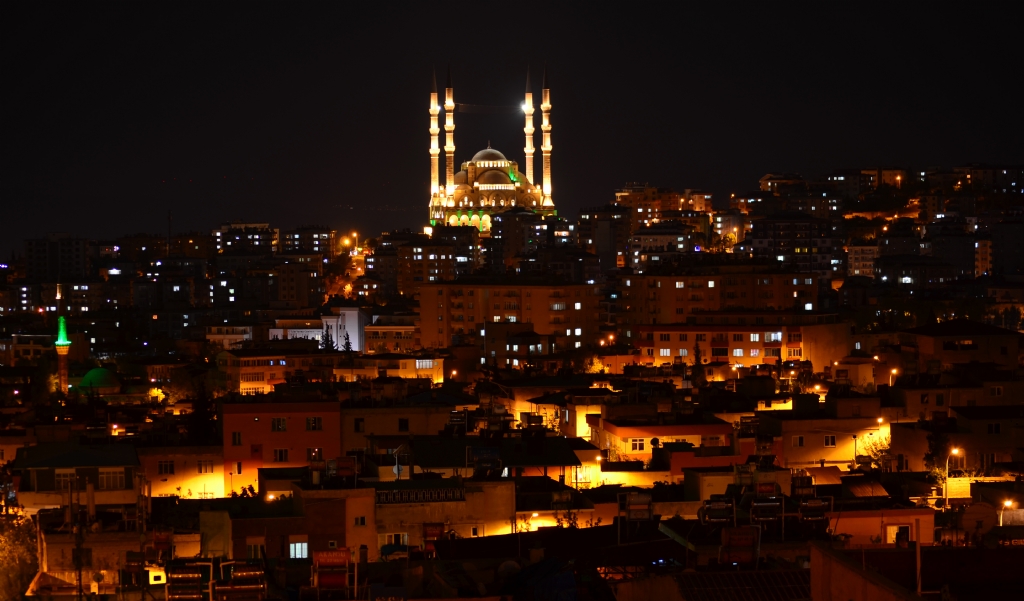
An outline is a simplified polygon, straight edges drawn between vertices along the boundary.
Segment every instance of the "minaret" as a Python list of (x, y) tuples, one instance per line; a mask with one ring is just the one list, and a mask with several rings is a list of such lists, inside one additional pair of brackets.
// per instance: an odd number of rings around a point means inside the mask
[(454, 114), (455, 106), (453, 98), (453, 92), (450, 66), (448, 67), (444, 107), (446, 112), (446, 121), (445, 125), (446, 137), (446, 144), (444, 148), (446, 157), (446, 184), (444, 195), (450, 198), (454, 193), (454, 154), (455, 150), (454, 139)]
[(435, 206), (439, 205), (439, 161), (438, 157), (440, 152), (438, 138), (439, 131), (438, 118), (440, 110), (438, 103), (438, 95), (436, 83), (436, 73), (434, 73), (432, 79), (432, 87), (430, 95), (430, 104), (429, 108), (430, 120), (430, 126), (429, 130), (430, 136), (431, 178), (431, 210), (430, 215), (431, 219), (435, 219)]
[(546, 67), (542, 79), (542, 102), (541, 106), (542, 114), (542, 129), (543, 139), (541, 148), (543, 159), (543, 196), (542, 207), (555, 207), (551, 197), (552, 193), (551, 186), (551, 134), (550, 111), (551, 107), (550, 100), (550, 93), (546, 76)]
[[(58, 370), (59, 392), (66, 395), (68, 388), (68, 368), (67, 357), (71, 343), (67, 337), (65, 316), (58, 316), (58, 336), (55, 344), (55, 348), (58, 355)], [(61, 289), (61, 285), (57, 284), (56, 300), (59, 313), (62, 298)]]
[(529, 71), (528, 67), (524, 104), (523, 109), (525, 116), (525, 124), (524, 131), (526, 136), (525, 157), (526, 178), (535, 186), (534, 175), (534, 156), (535, 152), (534, 143), (534, 110)]

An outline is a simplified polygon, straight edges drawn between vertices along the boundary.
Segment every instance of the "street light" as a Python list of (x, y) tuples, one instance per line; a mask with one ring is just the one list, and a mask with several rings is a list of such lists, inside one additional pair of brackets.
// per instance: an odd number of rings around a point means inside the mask
[(956, 455), (958, 456), (960, 452), (960, 449), (956, 447), (953, 447), (949, 455), (947, 455), (946, 466), (944, 489), (944, 509), (948, 508), (948, 500), (949, 460), (951, 456)]
[(897, 374), (898, 370), (894, 367), (891, 371), (889, 381), (890, 388), (893, 384), (893, 376)]
[(1003, 505), (1000, 509), (999, 520), (999, 526), (1002, 527), (1003, 525), (1003, 514), (1004, 510), (1008, 508), (1012, 508), (1013, 502), (1012, 500), (1004, 500)]

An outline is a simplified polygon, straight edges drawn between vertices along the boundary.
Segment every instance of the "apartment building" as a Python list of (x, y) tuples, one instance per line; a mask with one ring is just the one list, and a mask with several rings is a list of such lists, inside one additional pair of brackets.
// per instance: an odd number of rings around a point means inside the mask
[(697, 313), (738, 309), (767, 311), (786, 310), (812, 311), (817, 308), (819, 288), (818, 278), (812, 275), (774, 270), (766, 266), (711, 264), (683, 270), (667, 269), (661, 272), (653, 271), (622, 278), (622, 302), (626, 306), (625, 327), (627, 333), (634, 325), (693, 322)]
[(533, 323), (535, 333), (543, 336), (564, 334), (568, 348), (576, 348), (595, 343), (600, 338), (599, 305), (601, 298), (599, 286), (591, 284), (572, 284), (525, 278), (465, 278), (455, 282), (425, 284), (421, 291), (420, 311), (421, 323), (421, 341), (424, 349), (451, 346), (453, 336), (475, 333), (487, 323), (514, 322)]
[(335, 401), (307, 401), (303, 402), (230, 402), (223, 405), (222, 415), (223, 433), (223, 485), (225, 490), (236, 491), (251, 485), (255, 488), (259, 469), (265, 467), (303, 467), (343, 456), (341, 440), (341, 404)]
[(640, 361), (656, 365), (667, 363), (692, 363), (695, 345), (700, 345), (703, 358), (709, 361), (745, 366), (782, 361), (811, 361), (814, 366), (819, 368), (837, 361), (849, 353), (849, 326), (837, 322), (834, 315), (765, 314), (751, 318), (735, 316), (719, 317), (715, 314), (700, 317), (713, 321), (717, 316), (719, 322), (727, 320), (732, 323), (664, 324), (637, 326), (632, 338), (634, 345), (640, 349)]
[(174, 446), (170, 447), (141, 447), (137, 449), (142, 472), (150, 483), (150, 495), (158, 497), (177, 496), (184, 499), (206, 499), (223, 497), (232, 491), (225, 489), (226, 478), (223, 450), (221, 446)]
[(424, 283), (453, 280), (456, 272), (456, 249), (453, 243), (437, 240), (432, 240), (423, 235), (423, 240), (414, 240), (408, 244), (397, 247), (397, 291), (399, 295), (415, 297)]

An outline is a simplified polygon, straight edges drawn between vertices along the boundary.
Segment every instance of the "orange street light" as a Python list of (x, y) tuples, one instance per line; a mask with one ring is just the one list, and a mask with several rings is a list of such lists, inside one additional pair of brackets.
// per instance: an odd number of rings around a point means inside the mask
[(949, 467), (949, 460), (951, 456), (955, 455), (959, 456), (960, 449), (956, 447), (953, 447), (949, 455), (947, 455), (944, 488), (944, 509), (948, 508)]
[(999, 526), (1002, 527), (1003, 525), (1003, 513), (1005, 509), (1012, 508), (1013, 504), (1013, 500), (1004, 500), (1004, 501), (1000, 509), (999, 522)]
[(893, 376), (897, 374), (898, 370), (894, 367), (891, 371), (889, 381), (889, 386), (891, 387), (893, 383)]

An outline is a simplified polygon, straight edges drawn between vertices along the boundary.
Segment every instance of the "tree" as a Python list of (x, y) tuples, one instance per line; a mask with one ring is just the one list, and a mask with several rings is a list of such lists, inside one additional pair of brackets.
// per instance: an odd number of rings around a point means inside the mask
[(325, 326), (321, 339), (320, 344), (320, 349), (332, 351), (337, 349), (335, 342), (328, 327)]
[(692, 385), (696, 388), (703, 388), (706, 384), (706, 379), (704, 369), (702, 363), (702, 352), (698, 342), (696, 342), (693, 351), (693, 366)]
[(21, 516), (10, 516), (0, 521), (0, 563), (3, 567), (0, 571), (0, 599), (20, 599), (38, 570), (36, 532), (31, 520)]
[(352, 352), (353, 348), (351, 342), (348, 332), (345, 332), (342, 350), (346, 352)]
[(947, 457), (950, 451), (950, 443), (949, 438), (946, 433), (934, 428), (927, 436), (928, 446), (928, 450), (923, 458), (926, 467), (933, 470), (937, 469), (941, 466), (944, 471), (945, 468), (944, 458)]
[(870, 457), (873, 469), (882, 469), (883, 462), (889, 455), (891, 443), (891, 436), (886, 436), (877, 438), (871, 437), (863, 445), (863, 455)]

